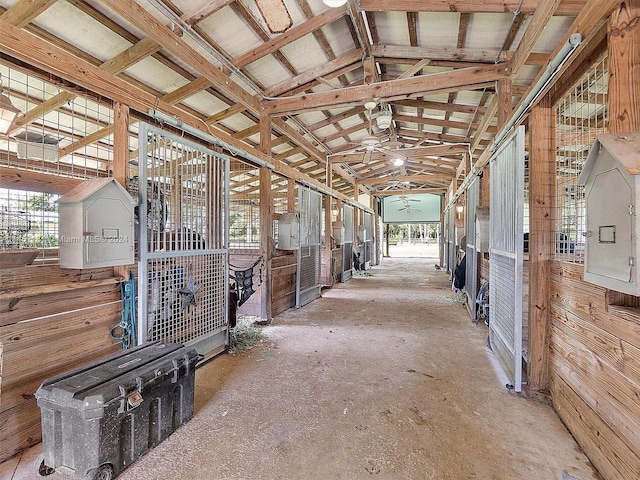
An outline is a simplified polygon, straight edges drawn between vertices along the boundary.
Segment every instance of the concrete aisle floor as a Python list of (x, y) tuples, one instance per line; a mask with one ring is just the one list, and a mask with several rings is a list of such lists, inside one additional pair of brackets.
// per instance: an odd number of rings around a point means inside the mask
[[(293, 309), (275, 318), (272, 325), (263, 329), (268, 338), (263, 344), (244, 354), (219, 356), (196, 371), (196, 413), (194, 419), (120, 475), (119, 480), (186, 479), (323, 479), (455, 479), (594, 480), (599, 478), (573, 439), (550, 407), (507, 391), (504, 377), (486, 344), (487, 326), (474, 326), (451, 288), (446, 273), (435, 270), (435, 258), (384, 258), (382, 265), (370, 269), (370, 276), (361, 276), (323, 292), (323, 296), (301, 309)], [(32, 467), (37, 447), (14, 462), (13, 474), (2, 478), (36, 478)], [(49, 479), (66, 478), (56, 472)]]

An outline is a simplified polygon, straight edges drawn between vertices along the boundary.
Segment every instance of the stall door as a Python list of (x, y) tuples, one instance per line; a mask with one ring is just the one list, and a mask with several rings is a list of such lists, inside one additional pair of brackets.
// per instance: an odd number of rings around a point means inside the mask
[(296, 309), (301, 307), (320, 296), (321, 282), (321, 230), (322, 208), (322, 195), (307, 188), (299, 187), (299, 201), (298, 201), (300, 217), (299, 225), (300, 229), (297, 268)]
[(465, 231), (466, 242), (465, 251), (466, 271), (465, 286), (465, 290), (472, 320), (476, 322), (476, 297), (478, 289), (477, 283), (478, 275), (478, 257), (476, 245), (476, 209), (479, 198), (479, 180), (476, 176), (468, 187), (466, 196), (467, 204), (467, 211)]
[(455, 233), (455, 219), (454, 215), (455, 210), (453, 205), (445, 210), (444, 219), (445, 217), (444, 237), (445, 251), (444, 259), (446, 263), (444, 266), (448, 272), (453, 273), (456, 265)]
[(228, 252), (227, 248), (228, 158), (199, 145), (141, 123), (139, 137), (139, 177), (134, 177), (130, 182), (131, 189), (136, 191), (139, 202), (137, 209), (138, 237), (138, 343), (151, 341), (176, 342), (194, 346), (198, 352), (208, 357), (223, 351), (227, 344)]
[(516, 391), (520, 391), (522, 382), (522, 299), (524, 188), (524, 127), (520, 127), (504, 143), (491, 159), (490, 200), (490, 236), (489, 327), (489, 338), (494, 352), (501, 357)]
[(354, 208), (349, 205), (343, 205), (343, 224), (344, 228), (343, 255), (342, 276), (340, 281), (345, 282), (352, 276), (353, 254), (354, 224)]
[(364, 212), (364, 227), (365, 235), (363, 253), (364, 257), (363, 261), (365, 270), (371, 268), (372, 262), (373, 237), (372, 214), (368, 212)]

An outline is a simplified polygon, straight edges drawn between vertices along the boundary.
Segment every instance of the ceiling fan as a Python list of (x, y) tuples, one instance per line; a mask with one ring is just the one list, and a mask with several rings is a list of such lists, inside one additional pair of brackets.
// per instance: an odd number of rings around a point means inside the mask
[[(357, 154), (362, 152), (362, 157), (356, 157), (359, 163), (368, 164), (371, 160), (373, 153), (380, 153), (389, 155), (393, 155), (390, 151), (385, 148), (387, 143), (384, 144), (377, 136), (373, 135), (372, 122), (374, 115), (373, 110), (378, 104), (374, 101), (367, 101), (364, 105), (367, 110), (368, 124), (367, 135), (361, 139), (357, 147), (348, 151), (340, 152), (340, 155), (349, 154)], [(389, 109), (382, 109), (377, 115), (377, 121), (381, 116), (388, 117), (383, 119), (382, 127), (389, 128), (391, 112)]]
[(407, 213), (411, 213), (409, 212), (414, 211), (418, 212), (422, 210), (413, 207), (409, 204), (408, 203), (403, 207), (398, 210), (399, 211), (404, 211)]
[(405, 202), (403, 203), (408, 204), (408, 202), (421, 202), (421, 200), (419, 199), (412, 199), (410, 198), (406, 195), (401, 195), (397, 198), (399, 199), (391, 200), (390, 204), (391, 203), (392, 203), (400, 201)]

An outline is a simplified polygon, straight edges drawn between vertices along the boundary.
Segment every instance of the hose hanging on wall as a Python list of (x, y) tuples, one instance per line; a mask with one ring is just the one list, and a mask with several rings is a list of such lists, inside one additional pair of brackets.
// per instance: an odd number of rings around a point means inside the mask
[(111, 337), (121, 341), (123, 350), (136, 346), (137, 341), (136, 336), (136, 305), (135, 284), (134, 275), (130, 272), (129, 280), (125, 280), (120, 283), (122, 307), (121, 321), (113, 327), (110, 332)]

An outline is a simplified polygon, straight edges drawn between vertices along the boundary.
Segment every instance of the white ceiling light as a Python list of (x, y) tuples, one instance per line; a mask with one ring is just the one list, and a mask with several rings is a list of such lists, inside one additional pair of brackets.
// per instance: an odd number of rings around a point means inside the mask
[(324, 4), (329, 7), (334, 8), (340, 7), (346, 4), (347, 0), (323, 0)]
[(377, 105), (378, 104), (374, 101), (372, 100), (364, 102), (364, 105), (367, 110), (373, 110)]
[(383, 130), (387, 129), (390, 127), (392, 119), (392, 112), (387, 108), (381, 110), (376, 118), (376, 122), (378, 127)]
[(394, 161), (394, 166), (402, 166), (404, 164), (404, 160), (400, 158), (396, 158)]

